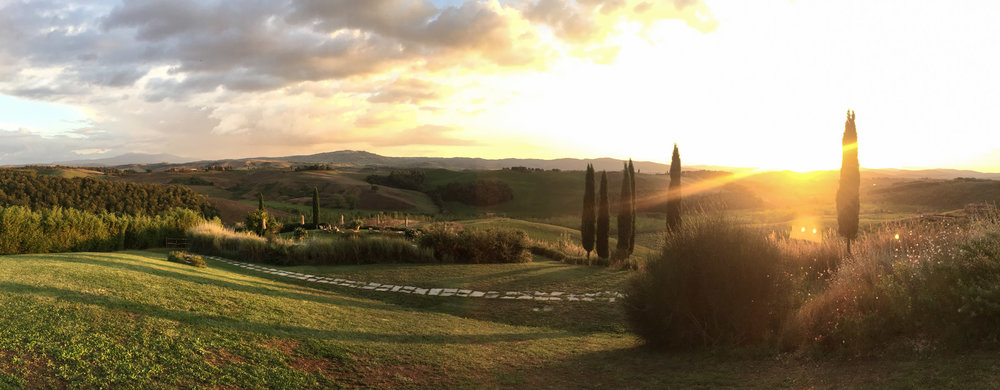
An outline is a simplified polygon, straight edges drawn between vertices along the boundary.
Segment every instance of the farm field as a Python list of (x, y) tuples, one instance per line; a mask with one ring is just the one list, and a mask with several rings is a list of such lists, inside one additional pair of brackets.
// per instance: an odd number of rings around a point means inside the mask
[[(327, 388), (383, 387), (404, 388), (498, 388), (521, 387), (572, 388), (758, 387), (858, 387), (905, 388), (920, 386), (960, 388), (997, 386), (999, 358), (990, 352), (955, 355), (921, 354), (873, 359), (832, 358), (814, 361), (811, 357), (753, 351), (658, 353), (640, 346), (637, 339), (624, 331), (624, 323), (614, 305), (590, 303), (551, 303), (551, 312), (532, 302), (475, 301), (469, 298), (404, 296), (285, 283), (211, 260), (208, 268), (200, 269), (165, 261), (162, 251), (133, 251), (127, 252), (0, 256), (0, 317), (5, 325), (0, 332), (0, 388), (154, 387)], [(573, 285), (559, 285), (554, 274), (570, 271), (545, 262), (523, 266), (524, 278), (515, 274), (514, 265), (441, 268), (439, 273), (453, 273), (455, 280), (468, 279), (468, 284), (450, 281), (412, 266), (327, 267), (326, 274), (400, 280), (426, 278), (428, 284), (516, 286), (544, 274), (552, 287), (608, 287), (621, 271), (576, 266)]]

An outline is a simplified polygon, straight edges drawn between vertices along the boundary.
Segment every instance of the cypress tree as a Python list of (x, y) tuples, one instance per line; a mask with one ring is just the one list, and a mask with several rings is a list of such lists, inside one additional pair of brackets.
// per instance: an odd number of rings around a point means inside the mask
[(627, 257), (631, 237), (632, 223), (631, 219), (632, 211), (632, 200), (631, 189), (632, 187), (627, 162), (624, 166), (617, 222), (618, 234), (617, 251), (622, 258)]
[(666, 225), (669, 232), (674, 232), (681, 226), (681, 163), (677, 144), (675, 143), (672, 155), (670, 170), (670, 181), (668, 189), (668, 194), (666, 220)]
[(609, 212), (609, 202), (607, 188), (607, 175), (605, 170), (602, 174), (599, 190), (599, 206), (596, 229), (596, 250), (598, 257), (605, 258), (609, 257)]
[(258, 210), (264, 210), (265, 208), (264, 204), (263, 195), (264, 194), (260, 193), (258, 195), (259, 206), (258, 204)]
[(860, 204), (859, 196), (860, 178), (858, 155), (857, 135), (855, 123), (855, 115), (853, 111), (848, 110), (842, 141), (842, 163), (839, 186), (837, 193), (838, 229), (838, 234), (846, 239), (848, 256), (851, 252), (851, 242), (856, 239), (858, 231)]
[(595, 173), (592, 164), (588, 164), (585, 176), (585, 194), (584, 194), (581, 231), (582, 237), (582, 244), (584, 249), (587, 253), (587, 258), (589, 259), (590, 254), (594, 247), (596, 233), (595, 194)]
[(313, 219), (312, 217), (313, 223), (313, 227), (318, 229), (319, 221), (319, 212), (320, 212), (318, 188), (314, 187), (313, 201), (312, 203)]
[(636, 232), (636, 206), (635, 174), (636, 175), (631, 157), (628, 164), (629, 178), (631, 189), (631, 222), (632, 224), (630, 232), (629, 241), (628, 254), (631, 255), (634, 251)]

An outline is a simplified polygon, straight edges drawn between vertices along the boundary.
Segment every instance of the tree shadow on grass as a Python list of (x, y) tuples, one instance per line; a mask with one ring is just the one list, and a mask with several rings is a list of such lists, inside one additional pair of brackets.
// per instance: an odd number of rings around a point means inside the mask
[(547, 332), (493, 334), (481, 335), (377, 333), (346, 330), (328, 330), (276, 323), (264, 323), (231, 318), (223, 316), (166, 308), (108, 296), (81, 295), (79, 291), (7, 282), (0, 282), (0, 291), (15, 294), (52, 297), (64, 301), (88, 305), (94, 305), (113, 310), (121, 310), (179, 322), (190, 326), (209, 327), (241, 332), (251, 332), (272, 337), (314, 338), (352, 342), (373, 342), (407, 344), (476, 344), (506, 342), (515, 342), (572, 337), (572, 334)]
[(751, 358), (743, 359), (717, 357), (705, 352), (679, 352), (664, 353), (642, 345), (591, 352), (553, 361), (546, 365), (530, 369), (519, 369), (512, 372), (496, 372), (497, 377), (525, 388), (578, 389), (632, 388), (638, 389), (690, 388), (781, 387), (781, 383), (771, 383), (770, 385), (747, 383), (748, 377), (760, 370), (759, 364), (772, 364), (773, 360)]
[[(471, 283), (480, 282), (520, 275), (527, 273), (536, 272), (542, 269), (541, 268), (533, 267), (524, 267), (524, 268), (487, 274), (468, 276), (458, 276), (454, 278), (444, 279), (440, 279), (435, 283), (439, 283), (442, 285), (432, 286), (427, 286), (435, 288), (450, 286), (467, 285)], [(406, 283), (415, 284), (420, 284), (420, 281), (409, 281)], [(471, 267), (478, 266), (476, 265), (466, 265)], [(490, 288), (490, 290), (498, 290), (495, 288)]]
[[(59, 260), (145, 273), (156, 276), (224, 288), (246, 293), (332, 305), (404, 312), (431, 312), (478, 320), (517, 326), (541, 327), (552, 330), (590, 333), (595, 332), (622, 332), (623, 317), (617, 305), (603, 302), (546, 302), (410, 295), (324, 285), (252, 271), (246, 271), (234, 266), (226, 267), (228, 271), (277, 282), (300, 291), (285, 291), (266, 284), (248, 285), (247, 281), (208, 273), (189, 273), (178, 270), (170, 270), (134, 262), (123, 262), (120, 257), (101, 254), (75, 254), (71, 256), (60, 256)], [(325, 294), (334, 294), (358, 299), (345, 299)], [(537, 270), (532, 267), (517, 272)], [(547, 306), (551, 311), (541, 310)]]
[[(184, 270), (196, 273), (200, 273), (216, 279), (222, 279), (238, 283), (249, 285), (255, 285), (263, 287), (273, 287), (273, 285), (260, 281), (245, 279), (239, 279), (217, 274), (208, 273), (206, 268), (198, 268), (167, 261), (164, 254), (164, 259), (150, 258), (151, 252), (138, 252), (126, 251), (117, 253), (118, 255), (124, 254), (141, 257), (164, 268), (170, 269), (163, 272), (177, 272)], [(94, 252), (82, 252), (78, 253), (59, 253), (46, 255), (48, 260), (88, 264), (96, 262), (108, 262), (128, 264), (143, 266), (144, 261), (104, 253)], [(217, 263), (227, 267), (213, 267), (208, 269), (218, 269), (225, 268), (226, 271), (232, 271), (232, 268), (239, 268), (223, 263)], [(153, 266), (146, 266), (152, 269), (159, 269)]]
[[(66, 257), (61, 260), (130, 271), (144, 273), (156, 276), (223, 288), (246, 293), (263, 295), (271, 297), (305, 301), (317, 303), (344, 306), (350, 306), (369, 309), (393, 309), (384, 303), (370, 302), (351, 300), (318, 294), (323, 290), (315, 290), (315, 294), (285, 291), (262, 286), (252, 286), (244, 284), (242, 280), (237, 280), (233, 282), (221, 280), (222, 276), (210, 274), (200, 275), (162, 269), (150, 266), (122, 262), (116, 257), (89, 254), (72, 257)], [(105, 257), (109, 260), (104, 260), (100, 258)]]

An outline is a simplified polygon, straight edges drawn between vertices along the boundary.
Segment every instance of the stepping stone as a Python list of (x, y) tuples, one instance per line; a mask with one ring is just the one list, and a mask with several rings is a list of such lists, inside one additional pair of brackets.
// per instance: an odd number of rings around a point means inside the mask
[(378, 287), (381, 285), (378, 283), (370, 282), (372, 283), (368, 283), (369, 286)]
[(445, 293), (449, 293), (452, 294), (457, 293), (458, 290), (453, 288), (445, 288), (447, 289), (443, 289), (444, 294)]
[(520, 293), (518, 292), (513, 291), (509, 291), (504, 294), (506, 295), (520, 295)]
[(488, 294), (487, 296), (486, 294), (484, 298), (489, 299), (494, 299), (499, 297), (499, 295), (497, 294)]
[(500, 297), (500, 299), (517, 299), (513, 296), (502, 296), (504, 297)]
[(436, 296), (440, 294), (442, 290), (443, 289), (437, 288), (433, 289), (432, 288), (428, 294), (429, 295)]
[(380, 287), (376, 289), (375, 290), (375, 291), (382, 292), (388, 291), (390, 289), (385, 287), (384, 287)]
[(552, 292), (548, 295), (555, 296), (559, 296), (564, 294), (564, 292)]
[(463, 289), (462, 289), (458, 291), (458, 293), (463, 294), (469, 294), (473, 292), (471, 290)]
[(373, 290), (377, 287), (369, 285), (367, 286), (362, 287), (362, 289), (371, 290)]
[(406, 290), (413, 290), (416, 288), (412, 286), (405, 286), (401, 289)]
[(460, 297), (468, 297), (469, 295), (468, 293), (464, 293), (458, 292), (460, 293), (456, 293), (455, 296)]
[(530, 300), (534, 299), (534, 297), (530, 295), (523, 295), (516, 298), (519, 300)]
[(612, 298), (609, 298), (608, 302), (611, 303), (615, 302), (616, 298), (614, 297), (610, 297)]
[(345, 282), (346, 280), (339, 278), (335, 279), (334, 278), (334, 282), (338, 283)]
[(549, 300), (552, 301), (562, 301), (562, 298), (556, 297), (550, 297)]
[(451, 296), (455, 295), (455, 293), (449, 292), (443, 292), (439, 295), (443, 297)]
[(486, 294), (485, 293), (478, 291), (473, 291), (468, 295), (471, 297), (482, 297)]
[(413, 292), (413, 293), (423, 295), (427, 293), (428, 291), (428, 289), (419, 288), (415, 288), (415, 289)]
[(535, 291), (534, 294), (535, 295), (537, 296), (548, 295), (547, 293), (538, 291)]
[(391, 290), (392, 292), (396, 292), (400, 291), (403, 287), (401, 286), (394, 286)]
[(586, 297), (582, 298), (583, 301), (594, 301), (594, 298)]
[(536, 300), (543, 301), (547, 301), (549, 299), (548, 297), (540, 296), (534, 296), (536, 297), (532, 297)]
[(488, 294), (499, 295), (499, 292), (497, 291), (491, 291), (493, 290), (485, 292)]
[(570, 301), (580, 301), (580, 299), (573, 296), (571, 296), (567, 299)]

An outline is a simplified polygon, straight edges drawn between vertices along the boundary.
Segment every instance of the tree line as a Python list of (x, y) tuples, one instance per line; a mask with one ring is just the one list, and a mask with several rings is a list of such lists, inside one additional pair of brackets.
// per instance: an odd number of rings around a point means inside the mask
[(218, 211), (208, 203), (205, 197), (184, 186), (143, 184), (113, 181), (90, 178), (67, 178), (39, 175), (33, 170), (0, 169), (0, 206), (23, 206), (35, 210), (57, 207), (77, 209), (93, 213), (107, 212), (123, 215), (157, 215), (174, 208), (186, 208), (198, 211), (205, 217), (213, 217), (218, 215)]
[[(592, 164), (588, 164), (585, 173), (585, 186), (581, 228), (582, 244), (589, 261), (590, 253), (595, 250), (598, 257), (602, 259), (614, 258), (622, 259), (633, 253), (636, 230), (635, 170), (630, 158), (625, 165), (621, 190), (618, 202), (619, 209), (617, 218), (618, 242), (615, 254), (610, 253), (608, 245), (609, 240), (610, 200), (608, 196), (606, 171), (602, 172), (598, 195), (595, 196), (595, 172)], [(860, 185), (860, 170), (858, 158), (858, 143), (854, 112), (849, 110), (842, 139), (842, 164), (839, 184), (836, 196), (836, 204), (838, 215), (838, 234), (847, 241), (847, 253), (851, 254), (851, 244), (858, 234), (860, 203), (859, 195)], [(669, 172), (670, 180), (667, 191), (666, 212), (666, 227), (669, 235), (681, 228), (682, 199), (681, 182), (681, 163), (678, 145), (674, 144)]]
[(614, 254), (610, 252), (609, 242), (611, 201), (608, 195), (607, 172), (602, 172), (599, 190), (595, 196), (595, 171), (592, 164), (588, 164), (585, 173), (584, 203), (581, 230), (583, 247), (589, 260), (591, 252), (596, 250), (597, 256), (601, 259), (625, 259), (634, 252), (636, 231), (636, 189), (635, 182), (636, 174), (633, 163), (630, 158), (623, 168), (623, 178), (620, 193), (617, 204), (618, 208), (617, 221), (618, 239)]

